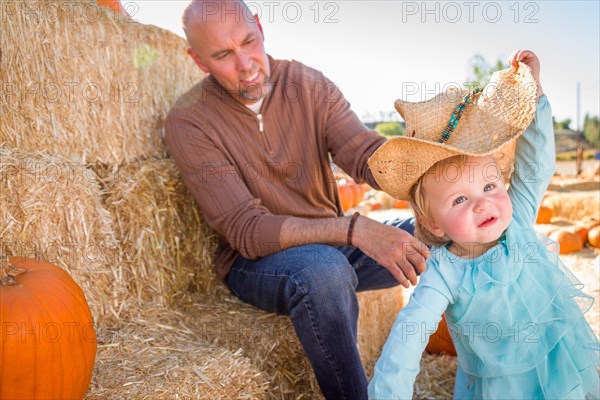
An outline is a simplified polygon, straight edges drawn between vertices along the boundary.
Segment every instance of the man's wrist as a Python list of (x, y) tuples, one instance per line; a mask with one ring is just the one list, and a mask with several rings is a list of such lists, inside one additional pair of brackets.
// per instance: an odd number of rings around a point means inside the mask
[(355, 225), (357, 220), (360, 215), (360, 213), (359, 212), (355, 212), (352, 216), (349, 223), (347, 237), (347, 242), (346, 244), (350, 247), (355, 247), (353, 243), (353, 234)]

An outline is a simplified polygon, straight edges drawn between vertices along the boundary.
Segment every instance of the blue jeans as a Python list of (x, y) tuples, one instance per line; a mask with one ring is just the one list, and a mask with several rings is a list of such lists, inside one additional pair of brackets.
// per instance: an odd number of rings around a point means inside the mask
[[(313, 368), (320, 387), (326, 399), (367, 399), (367, 378), (360, 359), (357, 344), (358, 304), (356, 292), (387, 288), (399, 284), (390, 272), (362, 253), (359, 249), (346, 246), (333, 247), (328, 245), (313, 244), (290, 248), (257, 260), (249, 260), (239, 256), (225, 280), (231, 291), (243, 301), (265, 310), (290, 317), (296, 333)], [(392, 221), (389, 223), (413, 234), (414, 230), (414, 219)]]

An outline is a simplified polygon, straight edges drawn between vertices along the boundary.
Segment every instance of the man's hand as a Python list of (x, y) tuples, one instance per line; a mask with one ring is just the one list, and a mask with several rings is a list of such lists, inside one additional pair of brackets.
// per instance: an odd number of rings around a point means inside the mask
[(528, 66), (531, 70), (532, 75), (538, 84), (538, 99), (543, 93), (540, 82), (540, 63), (539, 59), (535, 53), (531, 51), (527, 50), (515, 50), (509, 58), (509, 63), (513, 68), (518, 69), (518, 62), (521, 62)]
[(355, 224), (353, 234), (353, 244), (360, 249), (368, 256), (390, 271), (400, 284), (406, 288), (417, 284), (417, 277), (415, 269), (421, 273), (425, 271), (426, 259), (430, 257), (428, 247), (408, 233), (395, 227), (383, 224), (365, 217), (359, 217)]

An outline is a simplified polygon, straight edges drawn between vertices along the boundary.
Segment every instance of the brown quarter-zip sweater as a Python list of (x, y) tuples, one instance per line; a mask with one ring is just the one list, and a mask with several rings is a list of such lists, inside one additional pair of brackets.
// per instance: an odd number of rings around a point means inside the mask
[(170, 111), (166, 121), (166, 143), (182, 174), (185, 184), (198, 203), (205, 220), (220, 235), (221, 241), (216, 257), (216, 270), (219, 277), (224, 279), (239, 253), (246, 258), (255, 259), (280, 251), (279, 236), (282, 224), (290, 216), (309, 218), (339, 217), (343, 214), (329, 159), (329, 153), (334, 163), (358, 181), (366, 180), (371, 186), (377, 187), (366, 161), (386, 139), (367, 129), (350, 109), (349, 104), (335, 85), (321, 73), (295, 61), (275, 60), (269, 57), (271, 69), (271, 91), (264, 101), (258, 115), (237, 101), (210, 75), (181, 97)]

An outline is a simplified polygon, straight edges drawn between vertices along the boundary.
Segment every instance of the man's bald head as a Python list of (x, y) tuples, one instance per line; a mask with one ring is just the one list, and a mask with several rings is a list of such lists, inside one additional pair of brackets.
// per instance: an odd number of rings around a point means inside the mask
[(222, 23), (227, 20), (238, 22), (246, 22), (256, 26), (256, 21), (254, 16), (244, 2), (240, 0), (192, 0), (184, 11), (182, 18), (183, 29), (190, 45), (193, 49), (198, 50), (198, 46), (202, 45), (203, 33), (203, 28), (209, 25)]

